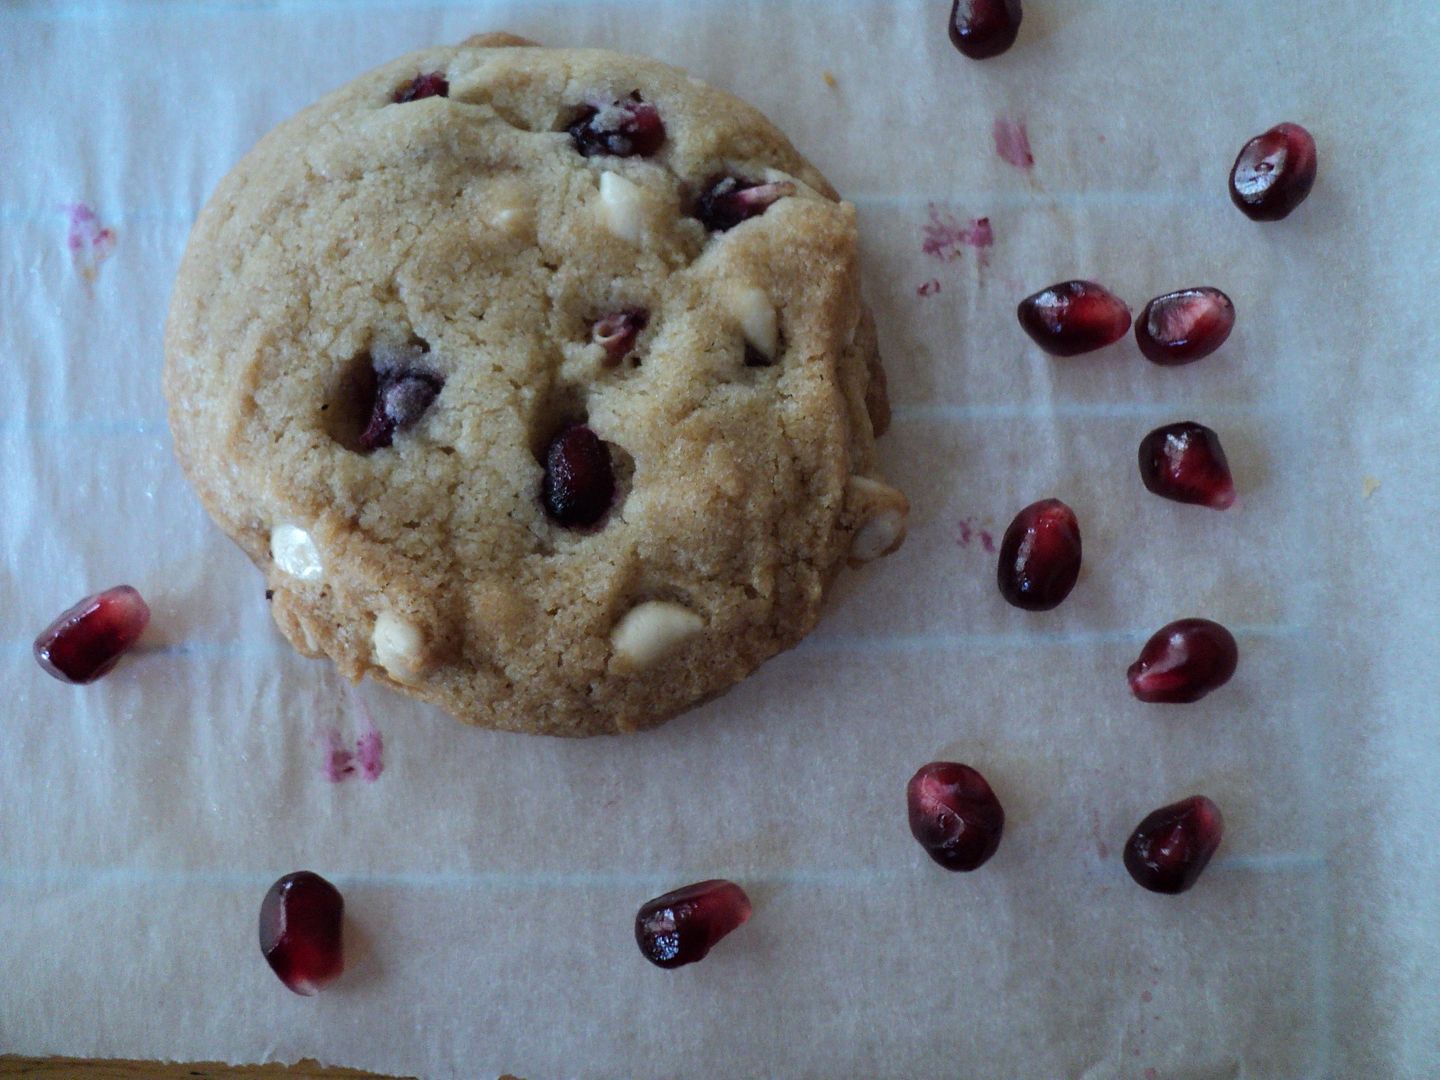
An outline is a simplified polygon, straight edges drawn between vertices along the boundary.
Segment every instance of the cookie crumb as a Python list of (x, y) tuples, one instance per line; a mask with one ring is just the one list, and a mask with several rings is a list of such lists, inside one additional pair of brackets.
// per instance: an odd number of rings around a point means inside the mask
[(1367, 500), (1373, 495), (1375, 491), (1381, 487), (1382, 482), (1378, 478), (1371, 476), (1366, 476), (1362, 482), (1362, 498)]
[(823, 79), (825, 83), (829, 88), (834, 89), (838, 87), (838, 81), (833, 73), (826, 69), (822, 74)]

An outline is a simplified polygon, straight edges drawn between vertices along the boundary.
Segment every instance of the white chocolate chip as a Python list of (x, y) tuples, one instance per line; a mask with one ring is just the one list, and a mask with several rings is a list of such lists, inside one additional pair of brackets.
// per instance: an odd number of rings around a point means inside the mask
[(601, 174), (599, 185), (602, 217), (607, 227), (614, 235), (634, 245), (641, 245), (644, 235), (644, 215), (643, 194), (640, 187), (622, 175), (608, 171)]
[(739, 323), (746, 341), (768, 358), (773, 359), (776, 355), (779, 337), (778, 314), (774, 305), (765, 291), (754, 287), (743, 287), (732, 290), (728, 298), (728, 305), (732, 315)]
[(849, 559), (852, 564), (865, 563), (891, 553), (899, 547), (905, 537), (908, 514), (908, 503), (903, 494), (888, 485), (863, 476), (854, 476), (849, 480), (848, 499), (860, 523), (852, 537)]
[(302, 581), (318, 581), (323, 575), (323, 566), (317, 546), (308, 532), (292, 524), (279, 524), (272, 529), (270, 537), (270, 548), (272, 560), (281, 571)]
[(415, 682), (423, 672), (424, 660), (424, 644), (420, 630), (410, 622), (386, 610), (377, 616), (372, 633), (372, 647), (376, 661), (396, 680), (402, 682)]
[(611, 641), (615, 655), (615, 668), (620, 671), (635, 671), (649, 666), (704, 629), (704, 620), (697, 614), (678, 604), (662, 601), (649, 601), (637, 605), (622, 617), (611, 632)]

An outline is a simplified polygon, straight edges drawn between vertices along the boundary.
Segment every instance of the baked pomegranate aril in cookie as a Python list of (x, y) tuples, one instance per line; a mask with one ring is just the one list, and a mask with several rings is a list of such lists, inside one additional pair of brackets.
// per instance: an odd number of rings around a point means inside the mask
[(165, 382), (176, 453), (208, 512), (264, 572), (276, 624), (298, 650), (443, 708), (465, 722), (534, 733), (591, 735), (649, 728), (731, 685), (811, 631), (837, 573), (896, 550), (905, 535), (907, 500), (879, 472), (874, 442), (889, 416), (873, 321), (860, 294), (856, 214), (769, 120), (741, 101), (659, 62), (595, 49), (547, 49), (503, 34), (403, 56), (342, 88), (266, 135), (221, 184), (196, 223), (176, 285), (167, 329)]
[(738, 885), (724, 880), (707, 880), (669, 892), (642, 905), (635, 919), (635, 936), (642, 955), (654, 965), (664, 968), (674, 968), (702, 960), (720, 940), (747, 921), (752, 913), (750, 899)]

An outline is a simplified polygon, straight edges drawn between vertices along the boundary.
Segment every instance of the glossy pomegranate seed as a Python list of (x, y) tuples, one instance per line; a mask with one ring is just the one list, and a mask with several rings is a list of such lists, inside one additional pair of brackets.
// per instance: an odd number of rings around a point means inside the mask
[(1291, 123), (1283, 123), (1248, 141), (1238, 155), (1230, 175), (1230, 194), (1235, 205), (1253, 221), (1273, 221), (1285, 218), (1309, 195), (1316, 175), (1317, 159), (1314, 139), (1304, 127)]
[(394, 98), (395, 103), (406, 103), (430, 97), (448, 97), (449, 83), (444, 73), (438, 71), (417, 75), (411, 82), (395, 91)]
[(912, 834), (934, 861), (948, 871), (969, 871), (976, 869), (993, 856), (1000, 843), (1004, 822), (1003, 809), (988, 783), (978, 771), (964, 764), (937, 761), (922, 766), (909, 781), (907, 788), (908, 817)]
[(301, 871), (281, 877), (268, 891), (262, 903), (259, 919), (259, 943), (263, 955), (282, 982), (298, 995), (313, 996), (335, 980), (343, 970), (342, 930), (343, 898), (333, 885), (313, 872)]
[(402, 365), (384, 365), (377, 371), (376, 394), (368, 424), (359, 439), (362, 448), (368, 451), (391, 446), (395, 434), (412, 427), (432, 404), (445, 384), (443, 377), (426, 369)]
[(1021, 0), (955, 0), (949, 22), (949, 36), (955, 47), (967, 57), (978, 60), (996, 56), (1008, 50), (1016, 39), (1022, 18)]
[(636, 156), (651, 156), (658, 152), (666, 137), (666, 129), (656, 107), (644, 101), (637, 91), (627, 98), (603, 106), (587, 105), (568, 129), (575, 149), (585, 157), (604, 155), (623, 157)]
[(795, 185), (789, 181), (762, 183), (728, 175), (711, 178), (697, 201), (695, 215), (709, 231), (726, 231), (751, 218), (762, 214), (779, 199), (796, 194)]
[(1127, 307), (1121, 300), (1102, 286), (1084, 280), (1072, 280), (1053, 285), (1024, 299), (1018, 306), (1017, 313), (1021, 325), (1037, 345), (1052, 355), (1069, 357), (1098, 349), (1118, 341), (1130, 329), (1131, 317)]
[(1235, 311), (1230, 298), (1220, 290), (1209, 287), (1197, 287), (1172, 292), (1155, 298), (1148, 302), (1135, 323), (1136, 339), (1142, 354), (1157, 365), (1178, 366), (1198, 360), (1216, 351), (1229, 337), (1235, 323)]
[(573, 528), (587, 527), (597, 522), (611, 506), (615, 490), (615, 481), (609, 448), (591, 429), (582, 424), (574, 424), (560, 431), (551, 441), (545, 454), (545, 472), (542, 487), (542, 500), (548, 514), (562, 526)]
[(1234, 638), (1226, 628), (1213, 621), (1197, 618), (1187, 618), (1170, 623), (1160, 629), (1147, 641), (1138, 658), (1128, 669), (1127, 675), (1133, 696), (1146, 703), (1193, 703), (1228, 682), (1235, 672), (1238, 661), (1238, 648)]
[(1163, 426), (1147, 434), (1140, 444), (1138, 458), (1142, 482), (1151, 493), (1176, 501), (1223, 510), (1233, 505), (1236, 495), (1226, 456), (1215, 431), (1194, 422), (1186, 421)]
[(1012, 605), (1030, 611), (1043, 611), (1055, 608), (1066, 598), (1076, 583), (1081, 565), (1081, 537), (1075, 513), (1059, 499), (1047, 499), (1032, 504), (1021, 511), (1006, 530), (1000, 548), (998, 568), (998, 583), (1001, 594)]
[(640, 908), (635, 921), (635, 937), (641, 952), (649, 961), (662, 968), (675, 968), (703, 959), (715, 944), (750, 918), (751, 904), (746, 894), (737, 884), (724, 880), (707, 880), (678, 889), (651, 900)]
[(34, 640), (34, 655), (44, 670), (61, 681), (77, 684), (91, 683), (109, 672), (125, 652), (135, 645), (148, 623), (151, 612), (137, 590), (126, 584), (84, 598), (59, 616)]
[(1124, 865), (1134, 880), (1149, 891), (1167, 894), (1179, 894), (1193, 885), (1218, 848), (1222, 838), (1223, 821), (1219, 808), (1205, 796), (1193, 796), (1154, 811), (1143, 819), (1127, 841), (1123, 856)]
[(603, 347), (606, 353), (606, 367), (614, 367), (621, 363), (633, 349), (638, 336), (648, 325), (649, 313), (643, 309), (630, 309), (608, 315), (595, 322), (592, 328), (592, 340)]

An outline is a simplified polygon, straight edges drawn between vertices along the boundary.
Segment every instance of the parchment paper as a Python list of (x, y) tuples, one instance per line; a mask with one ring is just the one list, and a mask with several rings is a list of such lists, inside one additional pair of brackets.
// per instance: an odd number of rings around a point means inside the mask
[[(433, 1077), (528, 1077), (1398, 1078), (1440, 1076), (1437, 652), (1437, 116), (1440, 10), (1433, 3), (1030, 1), (1016, 49), (983, 65), (962, 59), (946, 40), (944, 2), (582, 2), (77, 4), (59, 0), (0, 8), (0, 379), (0, 611), (0, 1052), (252, 1062), (300, 1058)], [(370, 685), (350, 693), (327, 666), (294, 656), (269, 623), (260, 577), (202, 513), (171, 455), (159, 384), (163, 315), (189, 224), (221, 176), (268, 128), (335, 86), (403, 51), (502, 27), (554, 44), (606, 45), (662, 57), (751, 100), (773, 117), (861, 211), (866, 284), (880, 323), (897, 415), (883, 461), (915, 506), (904, 551), (843, 581), (818, 632), (722, 699), (646, 736), (575, 743), (473, 731)], [(1147, 365), (1130, 342), (1071, 362), (1044, 358), (1015, 325), (1019, 297), (1072, 275), (1102, 280), (1133, 305), (1184, 285), (1217, 284), (1236, 300), (1240, 321), (1222, 353), (1188, 369)], [(282, 989), (254, 943), (258, 901), (276, 876), (303, 867), (331, 877), (347, 897), (350, 972), (310, 1001)], [(946, 875), (908, 837), (902, 788), (916, 766), (940, 756), (970, 762), (991, 778), (1009, 814), (1004, 844), (980, 873)], [(34, 633), (81, 595), (122, 581), (138, 586), (155, 610), (144, 649), (100, 684), (70, 689), (44, 676), (29, 654)], [(1070, 601), (1048, 616), (1011, 610), (995, 592), (992, 543), (1020, 505), (1057, 494), (1081, 516), (1087, 568)], [(700, 965), (667, 974), (643, 962), (631, 938), (635, 907), (658, 892), (711, 875), (734, 878), (752, 894), (755, 917)], [(1233, 684), (1190, 708), (1145, 707), (1129, 697), (1123, 671), (1152, 630), (1186, 614), (1214, 617), (1235, 629), (1243, 657)], [(1168, 899), (1135, 888), (1119, 863), (1124, 838), (1150, 808), (1199, 791), (1218, 801), (1228, 822), (1222, 851), (1192, 893)], [(1309, 125), (1321, 148), (1315, 193), (1286, 223), (1255, 225), (1229, 205), (1225, 177), (1242, 142), (1282, 119)], [(1215, 427), (1231, 457), (1241, 502), (1224, 514), (1155, 499), (1137, 481), (1135, 447), (1151, 427), (1186, 418)], [(1010, 146), (1023, 123), (1035, 164), (1011, 165), (995, 149), (997, 119)]]

